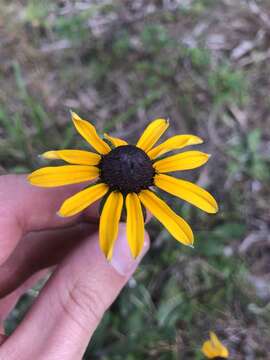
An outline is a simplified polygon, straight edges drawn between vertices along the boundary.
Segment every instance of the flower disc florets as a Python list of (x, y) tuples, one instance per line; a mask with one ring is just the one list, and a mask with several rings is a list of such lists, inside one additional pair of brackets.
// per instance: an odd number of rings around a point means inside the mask
[(99, 165), (101, 181), (109, 185), (112, 190), (117, 190), (125, 194), (132, 192), (139, 193), (141, 190), (146, 189), (153, 185), (153, 179), (155, 172), (150, 159), (144, 151), (137, 147), (132, 145), (123, 145), (125, 146), (120, 146), (114, 149), (108, 154), (103, 156)]

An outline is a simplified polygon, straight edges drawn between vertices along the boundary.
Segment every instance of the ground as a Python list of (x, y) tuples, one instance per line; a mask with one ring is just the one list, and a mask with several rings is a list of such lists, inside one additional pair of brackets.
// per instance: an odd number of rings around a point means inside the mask
[[(69, 112), (70, 108), (97, 125), (98, 129), (134, 142), (148, 122), (157, 117), (169, 117), (171, 125), (168, 136), (177, 133), (191, 133), (201, 136), (206, 142), (199, 148), (213, 155), (208, 165), (183, 176), (196, 182), (211, 191), (218, 200), (220, 210), (217, 215), (207, 215), (177, 200), (168, 199), (169, 203), (190, 222), (196, 236), (195, 249), (189, 249), (176, 243), (155, 220), (148, 226), (152, 242), (151, 250), (132, 280), (105, 317), (85, 355), (85, 359), (203, 359), (200, 349), (210, 330), (214, 330), (229, 348), (232, 359), (266, 360), (270, 353), (270, 286), (269, 187), (270, 173), (270, 102), (269, 98), (270, 78), (270, 3), (266, 0), (220, 0), (92, 1), (88, 0), (76, 1), (8, 1), (0, 0), (0, 172), (23, 173), (39, 167), (41, 163), (37, 155), (49, 149), (85, 146), (72, 127)], [(22, 316), (28, 303), (38, 293), (32, 290), (24, 296), (7, 322), (7, 330), (11, 331)]]

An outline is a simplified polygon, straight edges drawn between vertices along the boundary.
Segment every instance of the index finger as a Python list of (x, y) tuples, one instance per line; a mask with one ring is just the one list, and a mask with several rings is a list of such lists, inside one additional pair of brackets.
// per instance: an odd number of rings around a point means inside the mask
[[(82, 220), (82, 215), (79, 215), (66, 218), (61, 218), (56, 214), (64, 200), (81, 190), (86, 184), (72, 185), (54, 188), (41, 188), (33, 186), (29, 184), (25, 175), (4, 175), (0, 177), (0, 264), (4, 262), (12, 251), (22, 236), (27, 232), (60, 227), (71, 225)], [(91, 221), (97, 221), (98, 215), (98, 205), (94, 204), (87, 212), (87, 218)]]

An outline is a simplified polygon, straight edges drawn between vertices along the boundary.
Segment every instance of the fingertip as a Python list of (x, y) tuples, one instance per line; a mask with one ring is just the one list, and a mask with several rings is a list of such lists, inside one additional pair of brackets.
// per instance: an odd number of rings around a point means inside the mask
[(137, 268), (140, 262), (148, 250), (150, 246), (149, 234), (145, 230), (144, 239), (144, 244), (141, 252), (138, 257), (134, 258), (129, 247), (126, 234), (126, 224), (122, 223), (119, 226), (119, 231), (117, 240), (114, 247), (112, 260), (110, 262), (111, 266), (121, 275), (126, 277), (130, 277), (134, 272)]

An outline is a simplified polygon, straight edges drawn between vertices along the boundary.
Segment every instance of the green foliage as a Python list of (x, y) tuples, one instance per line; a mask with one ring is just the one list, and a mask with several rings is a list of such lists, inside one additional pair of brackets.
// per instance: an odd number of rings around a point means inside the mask
[(112, 50), (115, 56), (119, 58), (119, 59), (123, 59), (124, 57), (128, 55), (129, 51), (131, 51), (130, 36), (129, 32), (127, 30), (123, 29), (122, 31), (118, 32), (114, 42), (112, 45)]
[(194, 68), (199, 70), (208, 68), (208, 67), (210, 64), (210, 57), (209, 50), (205, 48), (191, 47), (193, 48), (188, 48), (185, 50), (186, 54), (187, 57), (190, 58), (191, 63)]
[(228, 148), (228, 152), (236, 161), (232, 161), (228, 164), (230, 172), (235, 173), (243, 172), (245, 174), (257, 180), (265, 182), (269, 180), (270, 176), (270, 165), (269, 160), (266, 156), (261, 153), (262, 135), (261, 129), (257, 128), (248, 133), (236, 138), (233, 144)]
[(91, 14), (91, 10), (85, 11), (72, 16), (59, 16), (56, 20), (54, 26), (54, 30), (57, 36), (68, 39), (71, 41), (79, 43), (83, 42), (90, 35), (88, 30), (86, 21)]
[(242, 71), (237, 70), (233, 70), (228, 64), (222, 64), (216, 68), (213, 72), (209, 74), (208, 80), (211, 93), (213, 97), (214, 103), (220, 105), (223, 103), (234, 103), (242, 105), (245, 103), (247, 96), (247, 84), (246, 80), (245, 75)]
[(180, 10), (185, 12), (186, 14), (195, 16), (199, 16), (203, 14), (205, 12), (210, 10), (208, 9), (212, 7), (211, 6), (215, 5), (215, 0), (193, 0), (185, 2), (180, 2), (179, 9), (180, 7)]
[(141, 32), (140, 37), (143, 47), (146, 52), (155, 54), (162, 50), (165, 47), (172, 43), (172, 39), (169, 35), (165, 27), (161, 25), (145, 25)]
[(28, 21), (34, 25), (46, 25), (47, 21), (46, 20), (49, 14), (54, 8), (54, 3), (49, 0), (45, 1), (33, 0), (28, 0), (27, 3), (24, 14), (24, 18), (27, 22)]

